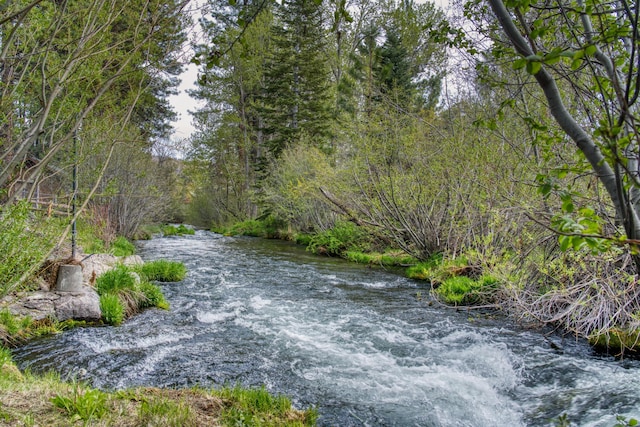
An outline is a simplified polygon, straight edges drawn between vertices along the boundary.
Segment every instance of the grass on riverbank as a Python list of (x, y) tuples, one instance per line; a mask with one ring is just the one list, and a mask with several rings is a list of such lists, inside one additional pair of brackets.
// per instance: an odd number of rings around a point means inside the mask
[(198, 388), (180, 389), (137, 388), (113, 392), (104, 392), (77, 381), (63, 381), (56, 374), (36, 375), (20, 372), (12, 361), (9, 350), (0, 347), (0, 426), (81, 426), (85, 425), (100, 426), (180, 426), (280, 426), (291, 427), (314, 426), (318, 413), (312, 409), (301, 411), (292, 408), (290, 400), (282, 396), (273, 396), (264, 389), (245, 389), (238, 387), (208, 390)]
[(105, 323), (118, 326), (124, 320), (136, 314), (145, 308), (154, 307), (168, 310), (169, 306), (159, 287), (150, 281), (169, 282), (177, 282), (183, 280), (186, 275), (186, 268), (183, 263), (164, 260), (156, 260), (132, 267), (120, 265), (111, 270), (104, 273), (96, 280), (96, 289), (100, 297), (100, 305)]

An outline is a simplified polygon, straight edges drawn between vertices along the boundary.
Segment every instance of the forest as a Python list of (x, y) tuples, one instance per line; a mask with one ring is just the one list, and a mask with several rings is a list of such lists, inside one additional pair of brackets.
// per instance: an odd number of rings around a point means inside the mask
[[(148, 224), (183, 222), (221, 232), (251, 234), (298, 241), (314, 252), (374, 264), (394, 264), (407, 269), (409, 276), (430, 282), (436, 299), (452, 305), (495, 307), (522, 322), (552, 327), (624, 350), (638, 345), (640, 326), (640, 159), (637, 99), (640, 94), (639, 7), (636, 2), (493, 0), (456, 1), (443, 8), (431, 2), (379, 0), (210, 0), (200, 3), (187, 0), (54, 0), (17, 0), (0, 5), (0, 287), (3, 295), (26, 286), (44, 260), (68, 245), (73, 221), (99, 238), (81, 243), (86, 251), (107, 250), (116, 237), (140, 238)], [(196, 132), (176, 150), (170, 136), (176, 113), (168, 102), (188, 61), (199, 67), (193, 116)]]

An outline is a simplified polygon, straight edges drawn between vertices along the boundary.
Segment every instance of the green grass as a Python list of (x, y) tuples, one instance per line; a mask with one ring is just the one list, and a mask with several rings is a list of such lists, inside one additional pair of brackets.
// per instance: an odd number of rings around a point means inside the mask
[(149, 281), (172, 282), (178, 282), (183, 280), (186, 276), (187, 270), (183, 263), (179, 262), (163, 260), (156, 260), (147, 262), (137, 268)]
[(101, 420), (110, 410), (110, 405), (108, 405), (109, 396), (105, 393), (96, 389), (81, 389), (77, 383), (74, 383), (72, 392), (70, 396), (59, 394), (50, 400), (54, 406), (61, 409), (71, 418), (78, 418), (86, 422), (93, 420)]
[(0, 407), (0, 425), (31, 426), (35, 425), (61, 427), (72, 426), (174, 426), (179, 427), (218, 426), (314, 426), (318, 413), (311, 408), (303, 411), (292, 409), (289, 398), (270, 395), (264, 388), (258, 389), (227, 388), (220, 390), (206, 390), (199, 388), (175, 389), (162, 389), (150, 387), (135, 388), (110, 392), (100, 391), (78, 381), (64, 382), (57, 374), (34, 375), (28, 372), (21, 373), (12, 360), (10, 351), (0, 346), (0, 393), (2, 400)]
[(131, 275), (132, 271), (129, 267), (123, 265), (119, 265), (99, 276), (96, 281), (96, 289), (99, 295), (110, 293), (116, 294), (120, 291), (127, 289), (136, 289), (136, 281), (135, 276)]
[(165, 299), (159, 287), (148, 281), (168, 278), (170, 279), (183, 278), (186, 273), (186, 269), (183, 264), (160, 260), (134, 267), (119, 265), (99, 276), (96, 282), (96, 289), (100, 297), (100, 303), (104, 322), (113, 325), (119, 325), (122, 321), (146, 308), (153, 307), (168, 309), (169, 305)]
[(166, 236), (189, 235), (194, 235), (195, 231), (191, 228), (187, 227), (183, 224), (181, 224), (177, 227), (173, 225), (168, 224), (163, 226), (161, 230), (163, 235)]
[(417, 263), (417, 260), (401, 251), (392, 251), (384, 253), (366, 253), (359, 251), (346, 251), (343, 255), (347, 260), (361, 264), (374, 265), (378, 265), (386, 267), (399, 267)]
[(118, 295), (109, 293), (107, 294), (100, 295), (100, 307), (102, 314), (103, 319), (105, 323), (116, 326), (120, 325), (124, 319), (125, 315), (125, 308)]
[(447, 279), (439, 286), (436, 288), (435, 293), (441, 300), (448, 304), (455, 305), (469, 305), (486, 303), (491, 301), (491, 295), (498, 283), (497, 279), (490, 276), (483, 276), (477, 280), (464, 276), (455, 276)]
[(34, 320), (30, 316), (20, 317), (12, 314), (5, 308), (0, 310), (0, 345), (13, 346), (34, 338), (60, 332), (75, 325), (84, 324), (86, 323), (70, 320), (59, 322), (50, 319)]
[(247, 389), (237, 386), (233, 387), (226, 387), (216, 392), (222, 399), (235, 402), (229, 408), (223, 411), (222, 418), (223, 422), (227, 425), (256, 426), (294, 426), (315, 425), (317, 417), (317, 412), (313, 410), (308, 410), (303, 420), (294, 420), (283, 422), (287, 414), (292, 411), (291, 401), (285, 396), (280, 395), (274, 396), (269, 393), (264, 387), (251, 389)]
[(119, 236), (112, 243), (110, 248), (110, 252), (115, 256), (128, 256), (136, 254), (136, 249), (134, 245), (128, 240), (125, 237)]

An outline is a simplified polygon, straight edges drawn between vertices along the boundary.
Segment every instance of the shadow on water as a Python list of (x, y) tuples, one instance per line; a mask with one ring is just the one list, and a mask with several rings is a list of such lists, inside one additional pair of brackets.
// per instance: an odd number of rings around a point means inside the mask
[(296, 407), (317, 406), (321, 415), (318, 425), (345, 426), (545, 426), (565, 412), (576, 426), (613, 426), (616, 414), (639, 417), (640, 362), (596, 357), (584, 343), (520, 329), (503, 318), (436, 307), (416, 298), (422, 285), (382, 269), (369, 268), (329, 258), (316, 257), (289, 243), (246, 238), (230, 238), (200, 231), (194, 236), (157, 239), (141, 243), (140, 252), (144, 259), (171, 259), (183, 261), (190, 271), (184, 282), (161, 285), (171, 305), (171, 311), (150, 310), (118, 327), (83, 328), (32, 342), (16, 351), (15, 358), (21, 368), (29, 367), (35, 372), (51, 370), (89, 380), (97, 387), (112, 389), (143, 385), (177, 387), (200, 385), (206, 387), (240, 383), (246, 386), (266, 385), (272, 392), (292, 395)]

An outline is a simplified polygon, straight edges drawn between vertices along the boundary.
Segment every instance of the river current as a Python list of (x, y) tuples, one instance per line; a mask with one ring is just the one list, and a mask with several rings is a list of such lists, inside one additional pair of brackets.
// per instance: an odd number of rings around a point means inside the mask
[(140, 243), (139, 253), (145, 260), (164, 259), (183, 261), (190, 272), (183, 282), (160, 285), (172, 308), (168, 311), (149, 310), (118, 327), (77, 328), (56, 336), (32, 341), (13, 354), (19, 366), (37, 372), (54, 370), (66, 377), (81, 378), (104, 390), (141, 386), (184, 387), (197, 385), (212, 387), (223, 385), (266, 386), (272, 393), (289, 395), (297, 408), (318, 407), (320, 426), (547, 426), (564, 413), (574, 426), (614, 426), (617, 415), (640, 418), (640, 361), (620, 361), (594, 354), (586, 343), (519, 327), (496, 315), (454, 310), (431, 304), (425, 285), (379, 268), (369, 268), (335, 259), (314, 256), (286, 242), (224, 237), (200, 230), (193, 236), (158, 238)]

